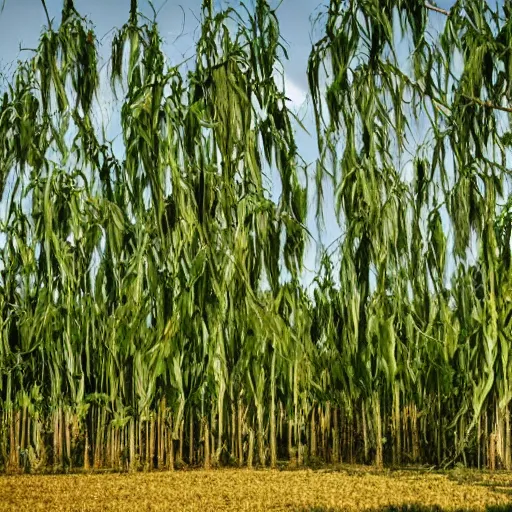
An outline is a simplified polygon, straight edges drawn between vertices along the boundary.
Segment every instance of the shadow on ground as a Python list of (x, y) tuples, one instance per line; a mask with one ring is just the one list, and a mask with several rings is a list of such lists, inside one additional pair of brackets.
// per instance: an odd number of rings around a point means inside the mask
[[(378, 508), (367, 509), (363, 512), (448, 512), (448, 509), (438, 506), (425, 506), (412, 504), (410, 505), (406, 505), (386, 506)], [(313, 507), (299, 509), (297, 512), (344, 512), (344, 509), (339, 508)], [(512, 503), (509, 505), (490, 505), (486, 507), (485, 512), (512, 512)], [(454, 510), (450, 508), (450, 512), (473, 512), (477, 510), (472, 508), (461, 508)]]

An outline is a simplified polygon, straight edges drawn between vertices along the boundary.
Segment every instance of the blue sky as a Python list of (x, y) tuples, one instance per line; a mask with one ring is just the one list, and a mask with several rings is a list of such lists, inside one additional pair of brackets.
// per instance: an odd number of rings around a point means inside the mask
[[(306, 68), (312, 40), (317, 40), (321, 33), (312, 34), (311, 17), (325, 10), (326, 3), (313, 0), (283, 0), (277, 12), (283, 37), (288, 51), (289, 61), (285, 63), (285, 80), (286, 94), (291, 100), (291, 105), (304, 119), (304, 124), (310, 133), (314, 133), (312, 114), (307, 102), (307, 85)], [(9, 65), (17, 60), (29, 57), (31, 52), (19, 51), (19, 47), (36, 48), (42, 26), (46, 24), (46, 17), (40, 0), (5, 0), (4, 10), (0, 15), (0, 71), (9, 70)], [(175, 64), (193, 54), (198, 24), (197, 17), (200, 11), (201, 0), (154, 0), (154, 7), (159, 10), (158, 21), (170, 64)], [(92, 21), (103, 49), (99, 52), (108, 55), (112, 29), (121, 27), (127, 20), (131, 0), (75, 0), (76, 9)], [(326, 230), (322, 234), (323, 244), (328, 245), (340, 235), (334, 219), (332, 193), (327, 189), (325, 211)], [(297, 141), (301, 155), (308, 162), (313, 162), (317, 155), (316, 140), (298, 128)], [(63, 0), (46, 0), (50, 18), (59, 20)], [(311, 270), (315, 268), (316, 246), (311, 242), (305, 262), (306, 268)], [(150, 18), (152, 13), (147, 0), (139, 0), (139, 9)], [(310, 214), (309, 229), (318, 238), (314, 218)], [(437, 6), (448, 8), (453, 4), (453, 0), (439, 0)], [(311, 166), (310, 183), (314, 183), (314, 166)], [(314, 212), (314, 199), (311, 195), (310, 211)], [(238, 5), (238, 1), (226, 1), (222, 4)], [(306, 283), (314, 276), (306, 271)], [(432, 14), (442, 21), (443, 15)], [(272, 6), (278, 0), (270, 0)]]

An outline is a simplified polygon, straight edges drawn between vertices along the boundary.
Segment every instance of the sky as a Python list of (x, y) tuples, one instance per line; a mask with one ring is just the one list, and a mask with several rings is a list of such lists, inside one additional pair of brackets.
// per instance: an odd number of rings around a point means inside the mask
[[(286, 95), (291, 101), (290, 106), (304, 119), (303, 124), (310, 134), (314, 135), (315, 131), (311, 107), (307, 100), (307, 62), (312, 43), (321, 36), (320, 27), (312, 34), (312, 19), (320, 12), (325, 12), (327, 0), (282, 0), (277, 11), (281, 32), (289, 58), (285, 65), (285, 83)], [(0, 6), (5, 2), (0, 17), (0, 71), (12, 69), (10, 65), (18, 59), (30, 58), (31, 52), (20, 48), (36, 48), (43, 25), (47, 23), (41, 0), (0, 0)], [(198, 36), (197, 31), (201, 0), (154, 0), (153, 4), (159, 12), (157, 19), (164, 42), (164, 50), (171, 64), (177, 64), (194, 53), (194, 42)], [(120, 28), (128, 19), (130, 0), (75, 0), (75, 6), (79, 13), (89, 18), (93, 23), (100, 45), (100, 53), (108, 55), (113, 28)], [(332, 194), (325, 196), (324, 214), (326, 228), (321, 235), (323, 245), (328, 246), (341, 234), (334, 216)], [(309, 135), (297, 126), (297, 142), (300, 153), (306, 162), (314, 162), (317, 156), (316, 138)], [(316, 245), (313, 240), (309, 245), (305, 260), (305, 280), (307, 284), (313, 278), (316, 265)], [(50, 18), (59, 21), (63, 0), (46, 0)], [(320, 238), (313, 215), (309, 216), (308, 227), (316, 240)], [(147, 0), (139, 0), (139, 10), (151, 18), (152, 12)], [(437, 6), (449, 9), (454, 0), (438, 0)], [(238, 5), (238, 1), (223, 0), (221, 5)], [(310, 168), (310, 183), (314, 183), (314, 163)], [(310, 210), (313, 214), (315, 209), (313, 194), (310, 198)], [(279, 0), (269, 0), (272, 6), (276, 6)], [(443, 19), (442, 15), (433, 14)]]

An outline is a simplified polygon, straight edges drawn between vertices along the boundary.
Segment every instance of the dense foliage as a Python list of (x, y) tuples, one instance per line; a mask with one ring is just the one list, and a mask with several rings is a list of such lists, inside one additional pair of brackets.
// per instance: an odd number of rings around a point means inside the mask
[[(126, 24), (114, 36), (106, 75), (101, 73), (97, 39), (92, 26), (65, 0), (59, 25), (49, 19), (34, 55), (20, 64), (3, 92), (0, 108), (0, 191), (5, 209), (0, 232), (0, 466), (10, 470), (55, 467), (171, 468), (183, 464), (275, 465), (280, 458), (298, 464), (328, 461), (452, 464), (511, 466), (512, 331), (511, 214), (508, 161), (512, 58), (512, 1), (493, 9), (483, 0), (458, 0), (449, 12), (418, 0), (332, 0), (315, 24), (323, 33), (310, 52), (308, 75), (320, 154), (313, 180), (294, 139), (301, 123), (288, 108), (282, 79), (284, 51), (276, 11), (264, 0), (221, 11), (205, 0), (193, 63), (167, 64), (157, 23), (142, 16), (133, 0)], [(318, 227), (324, 215), (335, 216), (344, 235), (321, 256), (313, 288), (303, 287), (303, 257), (307, 241), (307, 181), (315, 183)], [(118, 100), (123, 149), (119, 155), (108, 136), (102, 101), (108, 89)], [(335, 212), (325, 212), (324, 189), (334, 190)]]

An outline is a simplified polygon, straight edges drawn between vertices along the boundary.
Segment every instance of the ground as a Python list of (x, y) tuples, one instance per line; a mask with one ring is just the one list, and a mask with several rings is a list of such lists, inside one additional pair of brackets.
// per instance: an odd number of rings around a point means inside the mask
[(404, 510), (417, 512), (466, 510), (473, 511), (512, 511), (512, 473), (499, 472), (491, 473), (463, 470), (456, 470), (445, 473), (435, 473), (423, 470), (381, 471), (352, 466), (317, 470), (294, 470), (282, 471), (237, 469), (204, 471), (200, 470), (123, 474), (89, 474), (0, 476), (0, 510), (89, 511), (165, 510), (174, 511), (269, 511), (336, 512), (341, 510), (391, 512)]

